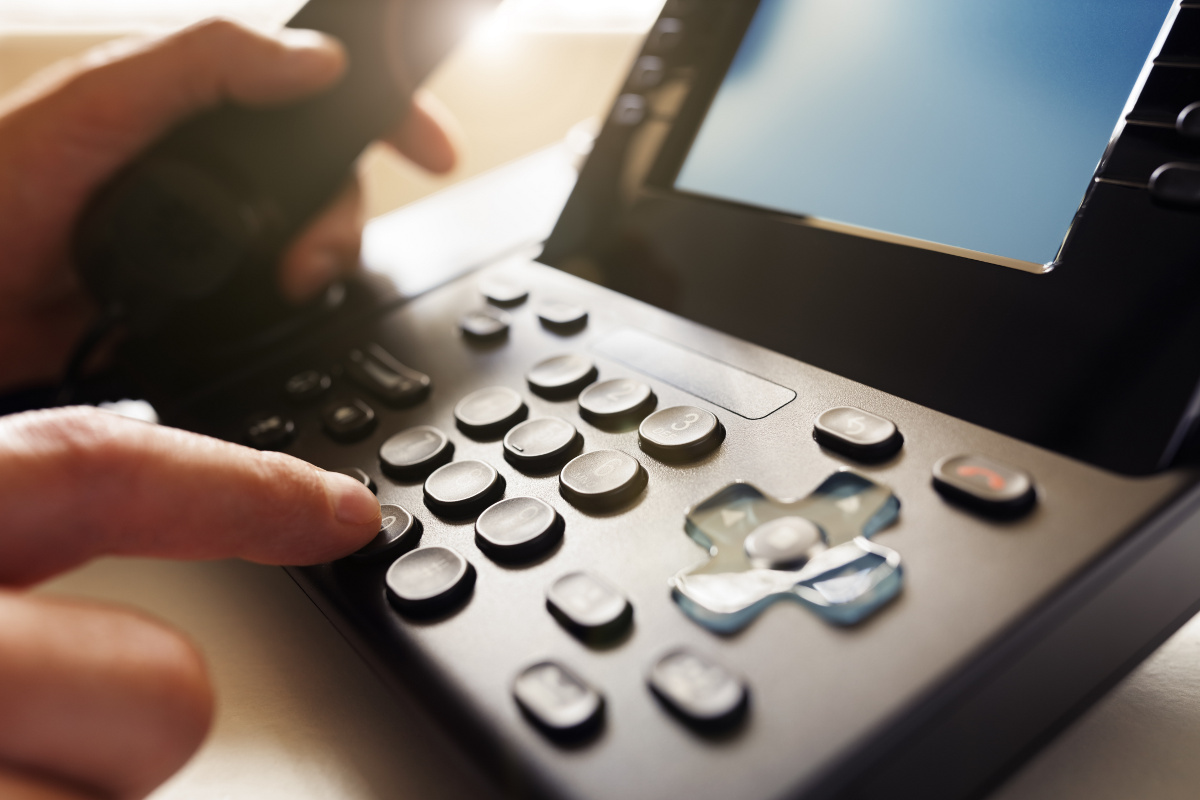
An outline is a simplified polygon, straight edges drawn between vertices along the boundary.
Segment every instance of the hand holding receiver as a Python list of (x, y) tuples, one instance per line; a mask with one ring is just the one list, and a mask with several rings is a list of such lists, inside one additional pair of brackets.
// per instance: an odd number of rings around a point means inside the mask
[(482, 5), (482, 0), (311, 0), (288, 25), (329, 33), (344, 45), (348, 58), (345, 75), (330, 88), (303, 101), (275, 107), (252, 107), (228, 101), (175, 127), (98, 193), (80, 220), (74, 244), (75, 258), (85, 285), (106, 312), (139, 333), (162, 335), (182, 343), (238, 342), (295, 314), (278, 289), (275, 267), (286, 247), (348, 181), (353, 163), (368, 143), (396, 128), (409, 108), (413, 90), (462, 32), (466, 7)]

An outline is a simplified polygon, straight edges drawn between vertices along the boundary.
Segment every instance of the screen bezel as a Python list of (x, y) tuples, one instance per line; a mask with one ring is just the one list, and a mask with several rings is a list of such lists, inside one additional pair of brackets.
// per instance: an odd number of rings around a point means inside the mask
[[(670, 188), (757, 6), (756, 0), (692, 4), (690, 50), (678, 62), (671, 85), (645, 94), (649, 113), (637, 126), (615, 115), (606, 125), (541, 260), (736, 336), (977, 424), (1121, 472), (1146, 473), (1165, 467), (1182, 444), (1196, 412), (1192, 402), (1200, 376), (1200, 352), (1190, 344), (1200, 340), (1200, 246), (1195, 213), (1157, 206), (1143, 190), (1100, 179), (1091, 182), (1052, 272), (1037, 275), (965, 257), (825, 228), (799, 217)], [(1152, 57), (1180, 9), (1173, 4)], [(1146, 79), (1146, 68), (1127, 104), (1128, 111)], [(973, 331), (969, 342), (945, 332)], [(1124, 114), (1113, 122), (1118, 134), (1124, 129)], [(655, 55), (653, 33), (643, 53)], [(1098, 159), (1102, 165), (1114, 149), (1112, 144)]]

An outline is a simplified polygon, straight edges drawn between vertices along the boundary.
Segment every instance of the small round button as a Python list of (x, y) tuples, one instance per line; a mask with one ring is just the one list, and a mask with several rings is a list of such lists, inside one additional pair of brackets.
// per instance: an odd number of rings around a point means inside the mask
[(593, 384), (585, 389), (579, 396), (580, 415), (588, 422), (601, 428), (612, 430), (637, 426), (657, 405), (657, 398), (647, 383), (629, 378), (617, 378)]
[(550, 505), (541, 500), (531, 497), (515, 497), (500, 501), (486, 509), (478, 518), (475, 525), (476, 541), (481, 550), (494, 559), (502, 561), (524, 561), (531, 560), (545, 553), (561, 539), (564, 525), (562, 519)]
[(628, 504), (645, 488), (647, 481), (646, 473), (638, 461), (624, 452), (612, 450), (601, 450), (580, 455), (568, 463), (560, 473), (560, 494), (573, 505), (586, 510), (604, 511), (616, 509)]
[(560, 333), (573, 333), (583, 329), (586, 325), (588, 320), (588, 313), (586, 309), (572, 304), (557, 302), (548, 302), (540, 305), (537, 310), (537, 315), (542, 325), (550, 330)]
[(432, 426), (423, 425), (406, 429), (388, 438), (380, 447), (379, 456), (382, 471), (390, 477), (402, 481), (420, 480), (439, 467), (449, 462), (453, 455), (454, 446), (442, 431)]
[(490, 439), (498, 437), (527, 416), (528, 410), (521, 396), (515, 390), (502, 386), (496, 386), (478, 390), (466, 396), (456, 406), (454, 412), (456, 422), (461, 431), (475, 438)]
[(777, 518), (759, 526), (745, 540), (744, 549), (753, 566), (766, 569), (798, 569), (808, 561), (815, 548), (822, 544), (821, 530), (808, 519), (796, 515)]
[(581, 449), (583, 441), (575, 427), (565, 420), (553, 417), (530, 420), (518, 424), (507, 433), (503, 442), (505, 459), (514, 466), (524, 471), (534, 473), (555, 471)]
[(814, 437), (819, 444), (849, 457), (864, 461), (882, 460), (896, 453), (903, 444), (903, 439), (894, 423), (880, 416), (852, 407), (840, 407), (827, 410), (819, 416), (814, 426)]
[(374, 539), (353, 554), (357, 558), (373, 558), (386, 554), (395, 554), (412, 548), (420, 537), (421, 526), (418, 520), (402, 507), (385, 503), (381, 508), (381, 529)]
[(332, 385), (332, 378), (326, 373), (316, 370), (306, 370), (293, 375), (285, 382), (284, 393), (289, 401), (298, 404), (302, 404), (314, 401), (326, 393)]
[(335, 440), (344, 443), (350, 443), (363, 439), (374, 430), (377, 420), (374, 410), (361, 399), (354, 399), (328, 406), (322, 416), (323, 425), (327, 434)]
[(684, 462), (699, 459), (716, 448), (725, 439), (725, 429), (716, 416), (709, 411), (691, 406), (677, 406), (660, 410), (647, 417), (639, 426), (639, 441), (643, 450), (661, 461), (672, 462)]
[(510, 320), (509, 315), (497, 309), (486, 309), (467, 313), (460, 320), (459, 325), (463, 333), (470, 338), (482, 341), (497, 340), (507, 335), (510, 327)]
[(350, 477), (357, 481), (374, 493), (376, 492), (377, 488), (374, 482), (368, 474), (360, 468), (351, 467), (335, 470), (340, 474)]
[(1032, 478), (1027, 472), (1001, 463), (982, 455), (966, 454), (943, 458), (934, 466), (933, 475), (934, 487), (947, 499), (981, 513), (1001, 517), (1015, 517), (1028, 511), (1035, 504), (1036, 494)]
[(517, 283), (507, 280), (496, 278), (483, 278), (478, 284), (480, 291), (488, 302), (498, 306), (506, 307), (520, 305), (528, 298), (529, 293), (527, 288)]
[(633, 617), (633, 608), (625, 597), (603, 580), (587, 572), (574, 572), (557, 579), (547, 591), (547, 609), (566, 629), (586, 643), (595, 645), (604, 643), (618, 637), (628, 629)]
[(505, 487), (505, 480), (492, 466), (480, 461), (468, 460), (449, 463), (433, 472), (426, 480), (424, 486), (424, 503), (438, 515), (449, 518), (466, 518), (477, 514), (501, 496)]
[(389, 599), (402, 612), (413, 614), (435, 613), (446, 610), (465, 599), (474, 584), (475, 570), (463, 556), (448, 547), (433, 546), (419, 548), (400, 557), (388, 569), (385, 579)]
[(513, 683), (512, 694), (518, 706), (533, 723), (546, 734), (553, 737), (578, 736), (594, 731), (601, 719), (604, 705), (602, 696), (588, 684), (561, 664), (551, 661), (545, 661), (531, 666), (522, 671)]
[(747, 692), (745, 684), (722, 667), (706, 658), (687, 650), (680, 649), (670, 653), (658, 661), (652, 669), (648, 681), (651, 690), (674, 712), (685, 721), (700, 728), (722, 727), (736, 721), (744, 711), (747, 704)]
[(538, 363), (526, 374), (529, 387), (537, 394), (548, 399), (567, 399), (576, 396), (584, 388), (596, 380), (597, 370), (592, 361), (578, 354), (568, 354), (549, 358)]
[(292, 420), (280, 414), (274, 413), (257, 415), (248, 422), (245, 432), (245, 441), (251, 446), (261, 450), (281, 450), (291, 443), (295, 437), (296, 427)]

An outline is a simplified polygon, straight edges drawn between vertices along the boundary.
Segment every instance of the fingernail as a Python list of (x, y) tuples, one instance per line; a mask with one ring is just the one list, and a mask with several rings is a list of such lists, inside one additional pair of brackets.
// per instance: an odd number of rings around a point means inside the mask
[(322, 472), (321, 476), (327, 496), (336, 518), (341, 523), (351, 525), (365, 525), (380, 518), (380, 505), (370, 490), (351, 477), (334, 472)]

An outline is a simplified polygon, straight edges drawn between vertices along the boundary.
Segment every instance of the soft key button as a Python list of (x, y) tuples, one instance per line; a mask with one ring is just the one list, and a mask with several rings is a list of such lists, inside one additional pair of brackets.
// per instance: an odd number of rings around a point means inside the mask
[(588, 315), (587, 309), (567, 303), (557, 302), (548, 302), (539, 306), (537, 310), (537, 316), (544, 327), (559, 333), (573, 333), (583, 329), (587, 325)]
[(432, 384), (429, 377), (402, 364), (378, 344), (370, 344), (360, 349), (356, 348), (350, 351), (347, 357), (347, 373), (350, 378), (391, 406), (400, 407), (414, 405), (426, 397)]
[(748, 694), (745, 683), (713, 661), (688, 650), (680, 649), (667, 654), (654, 665), (648, 678), (649, 687), (672, 711), (689, 723), (701, 727), (722, 727), (736, 721), (746, 709)]
[(304, 404), (315, 400), (323, 396), (331, 387), (333, 381), (329, 374), (316, 370), (306, 370), (293, 375), (285, 382), (284, 389), (285, 395), (290, 402), (297, 404)]
[(847, 470), (833, 474), (808, 496), (798, 500), (772, 499), (751, 484), (737, 483), (727, 486), (688, 512), (684, 529), (711, 557), (706, 563), (680, 571), (672, 580), (674, 599), (689, 618), (711, 630), (728, 634), (746, 627), (771, 604), (781, 599), (794, 599), (832, 624), (849, 625), (866, 618), (892, 600), (901, 590), (902, 574), (899, 554), (868, 539), (897, 520), (900, 504), (889, 488)]
[(633, 607), (622, 594), (599, 578), (587, 572), (574, 572), (557, 579), (547, 591), (547, 609), (567, 630), (586, 643), (596, 645), (610, 641), (618, 637), (628, 629), (633, 617)]
[(255, 416), (247, 424), (244, 435), (245, 441), (253, 447), (262, 450), (281, 450), (290, 444), (295, 437), (296, 429), (295, 423), (289, 418), (277, 413), (267, 413)]
[(579, 736), (592, 732), (601, 720), (604, 705), (602, 695), (568, 669), (557, 662), (545, 661), (524, 669), (514, 681), (512, 691), (516, 703), (531, 721), (546, 734), (553, 736)]
[(894, 423), (880, 416), (852, 407), (840, 407), (827, 410), (819, 416), (814, 426), (814, 437), (819, 444), (842, 454), (861, 461), (875, 461), (885, 459), (896, 453), (903, 444), (903, 439)]
[(933, 475), (934, 487), (947, 499), (976, 511), (993, 516), (1010, 517), (1021, 515), (1032, 507), (1037, 497), (1032, 478), (1027, 472), (1001, 463), (982, 455), (967, 454), (943, 458), (934, 466)]
[(351, 399), (328, 406), (322, 414), (322, 423), (327, 434), (336, 441), (343, 443), (350, 443), (358, 441), (369, 435), (375, 428), (377, 420), (374, 410), (361, 399)]

